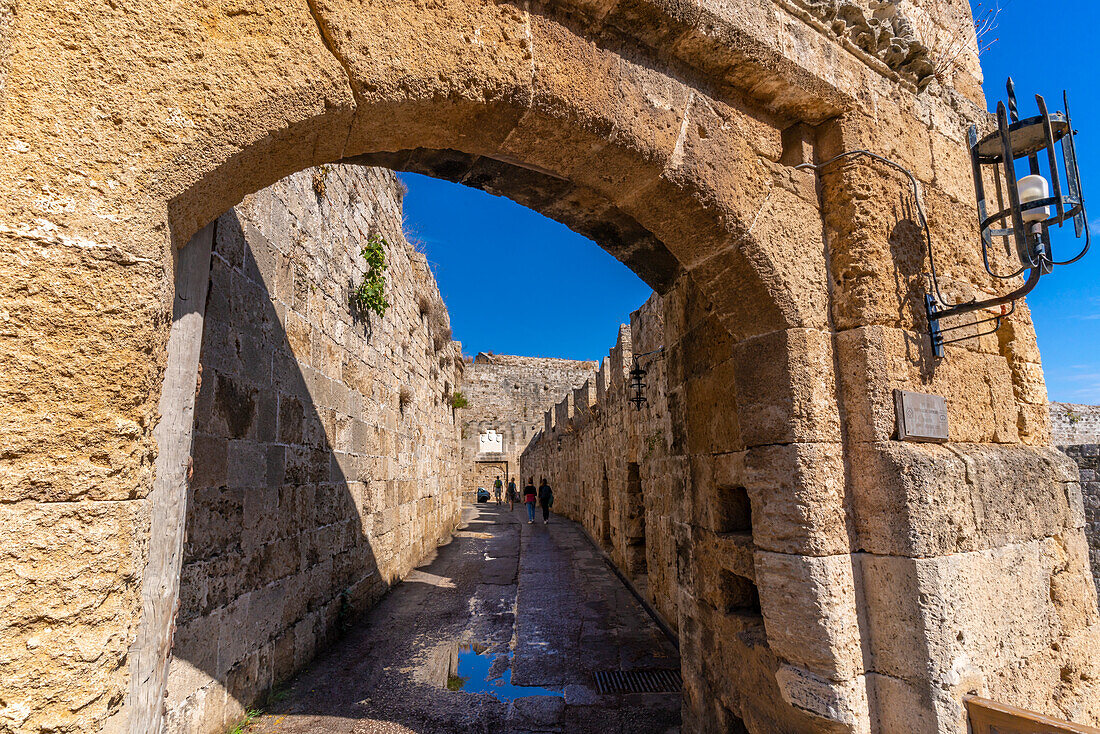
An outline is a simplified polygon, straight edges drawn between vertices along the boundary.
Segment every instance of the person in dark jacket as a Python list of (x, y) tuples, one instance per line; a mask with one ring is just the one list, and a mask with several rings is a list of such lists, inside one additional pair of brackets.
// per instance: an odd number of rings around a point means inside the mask
[(545, 478), (542, 478), (540, 486), (538, 490), (538, 497), (539, 503), (542, 509), (544, 524), (547, 524), (550, 516), (550, 508), (553, 503), (553, 492)]
[(507, 489), (507, 494), (510, 511), (514, 511), (514, 505), (519, 499), (519, 493), (514, 478), (509, 481)]
[(534, 509), (537, 495), (533, 481), (532, 477), (524, 488), (524, 501), (527, 507), (528, 515), (528, 524), (533, 524), (535, 515)]

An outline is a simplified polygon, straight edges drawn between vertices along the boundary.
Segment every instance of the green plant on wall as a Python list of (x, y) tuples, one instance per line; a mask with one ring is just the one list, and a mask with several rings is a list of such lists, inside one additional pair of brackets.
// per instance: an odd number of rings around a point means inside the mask
[(451, 404), (454, 409), (459, 409), (468, 407), (469, 403), (467, 399), (461, 391), (456, 390), (451, 398)]
[(659, 429), (653, 434), (647, 437), (645, 441), (646, 449), (643, 460), (647, 460), (663, 442), (663, 431)]
[(385, 255), (385, 249), (386, 242), (380, 235), (371, 235), (366, 245), (361, 251), (361, 256), (367, 261), (367, 271), (362, 281), (352, 294), (351, 299), (353, 308), (361, 312), (371, 311), (383, 317), (389, 305), (384, 293), (385, 279), (384, 274), (387, 267)]

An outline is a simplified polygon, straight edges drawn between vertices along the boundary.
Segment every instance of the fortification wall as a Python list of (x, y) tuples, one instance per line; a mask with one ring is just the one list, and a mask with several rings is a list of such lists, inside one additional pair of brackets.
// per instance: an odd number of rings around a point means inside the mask
[(1074, 460), (1079, 468), (1085, 515), (1085, 531), (1088, 542), (1092, 576), (1100, 593), (1100, 406), (1058, 403), (1052, 403), (1050, 407), (1053, 443)]
[[(470, 403), (458, 412), (462, 428), (463, 491), (473, 493), (479, 485), (490, 489), (493, 479), (506, 473), (516, 478), (517, 485), (523, 484), (519, 475), (520, 455), (531, 439), (543, 426), (543, 413), (567, 394), (593, 376), (599, 366), (593, 361), (586, 361), (480, 353), (465, 364), (461, 389)], [(490, 464), (476, 464), (479, 435), (491, 429), (503, 436), (502, 462)]]
[(1100, 406), (1063, 403), (1050, 403), (1050, 409), (1053, 444), (1061, 447), (1075, 445), (1100, 444)]
[[(187, 734), (224, 733), (253, 701), (305, 664), (339, 632), (349, 617), (367, 608), (449, 535), (459, 518), (458, 439), (448, 395), (461, 376), (461, 356), (449, 338), (438, 350), (432, 331), (446, 321), (444, 307), (426, 261), (402, 237), (400, 184), (389, 170), (339, 165), (303, 170), (248, 198), (217, 221), (201, 357), (201, 380), (196, 407), (191, 486), (179, 612), (168, 685), (167, 731)], [(385, 238), (388, 309), (383, 317), (352, 314), (348, 297), (366, 270), (360, 251), (372, 233)]]
[[(662, 297), (654, 295), (621, 329), (595, 380), (558, 403), (544, 418), (545, 428), (522, 455), (523, 474), (546, 475), (555, 490), (555, 510), (581, 523), (679, 636), (684, 668), (686, 704), (708, 712), (706, 731), (729, 731), (753, 721), (759, 730), (816, 730), (810, 719), (784, 708), (773, 670), (780, 665), (767, 636), (756, 587), (755, 528), (767, 538), (782, 532), (787, 521), (769, 507), (752, 525), (744, 474), (753, 457), (744, 448), (737, 410), (728, 387), (734, 383), (732, 338), (719, 322), (710, 304), (686, 277)], [(630, 403), (629, 374), (633, 356), (661, 350), (638, 360), (646, 372), (645, 405), (639, 411)], [(766, 474), (767, 464), (757, 470), (761, 501), (780, 477)], [(797, 621), (775, 617), (777, 631)], [(741, 385), (755, 392), (762, 387), (741, 377)], [(754, 690), (753, 696), (733, 697), (732, 690)]]

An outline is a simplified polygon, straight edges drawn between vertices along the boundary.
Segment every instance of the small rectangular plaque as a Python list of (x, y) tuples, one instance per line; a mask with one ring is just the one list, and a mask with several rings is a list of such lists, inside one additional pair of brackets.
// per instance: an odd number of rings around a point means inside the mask
[(948, 418), (945, 399), (941, 396), (913, 392), (902, 390), (894, 390), (897, 417), (898, 439), (903, 441), (924, 442), (948, 442)]

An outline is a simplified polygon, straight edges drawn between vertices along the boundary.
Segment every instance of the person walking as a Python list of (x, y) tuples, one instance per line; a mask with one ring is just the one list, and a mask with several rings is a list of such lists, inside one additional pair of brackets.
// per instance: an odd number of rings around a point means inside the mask
[(494, 482), (494, 492), (496, 503), (499, 507), (502, 501), (502, 495), (503, 483), (499, 475)]
[(536, 490), (531, 477), (524, 489), (524, 501), (527, 507), (528, 517), (528, 524), (534, 524), (535, 514)]
[(542, 509), (544, 524), (547, 524), (550, 516), (550, 508), (553, 503), (553, 492), (551, 488), (544, 477), (541, 481), (538, 491), (538, 497), (539, 503)]
[(511, 478), (507, 488), (507, 496), (510, 508), (510, 511), (514, 511), (514, 505), (518, 498), (518, 490), (514, 478)]

